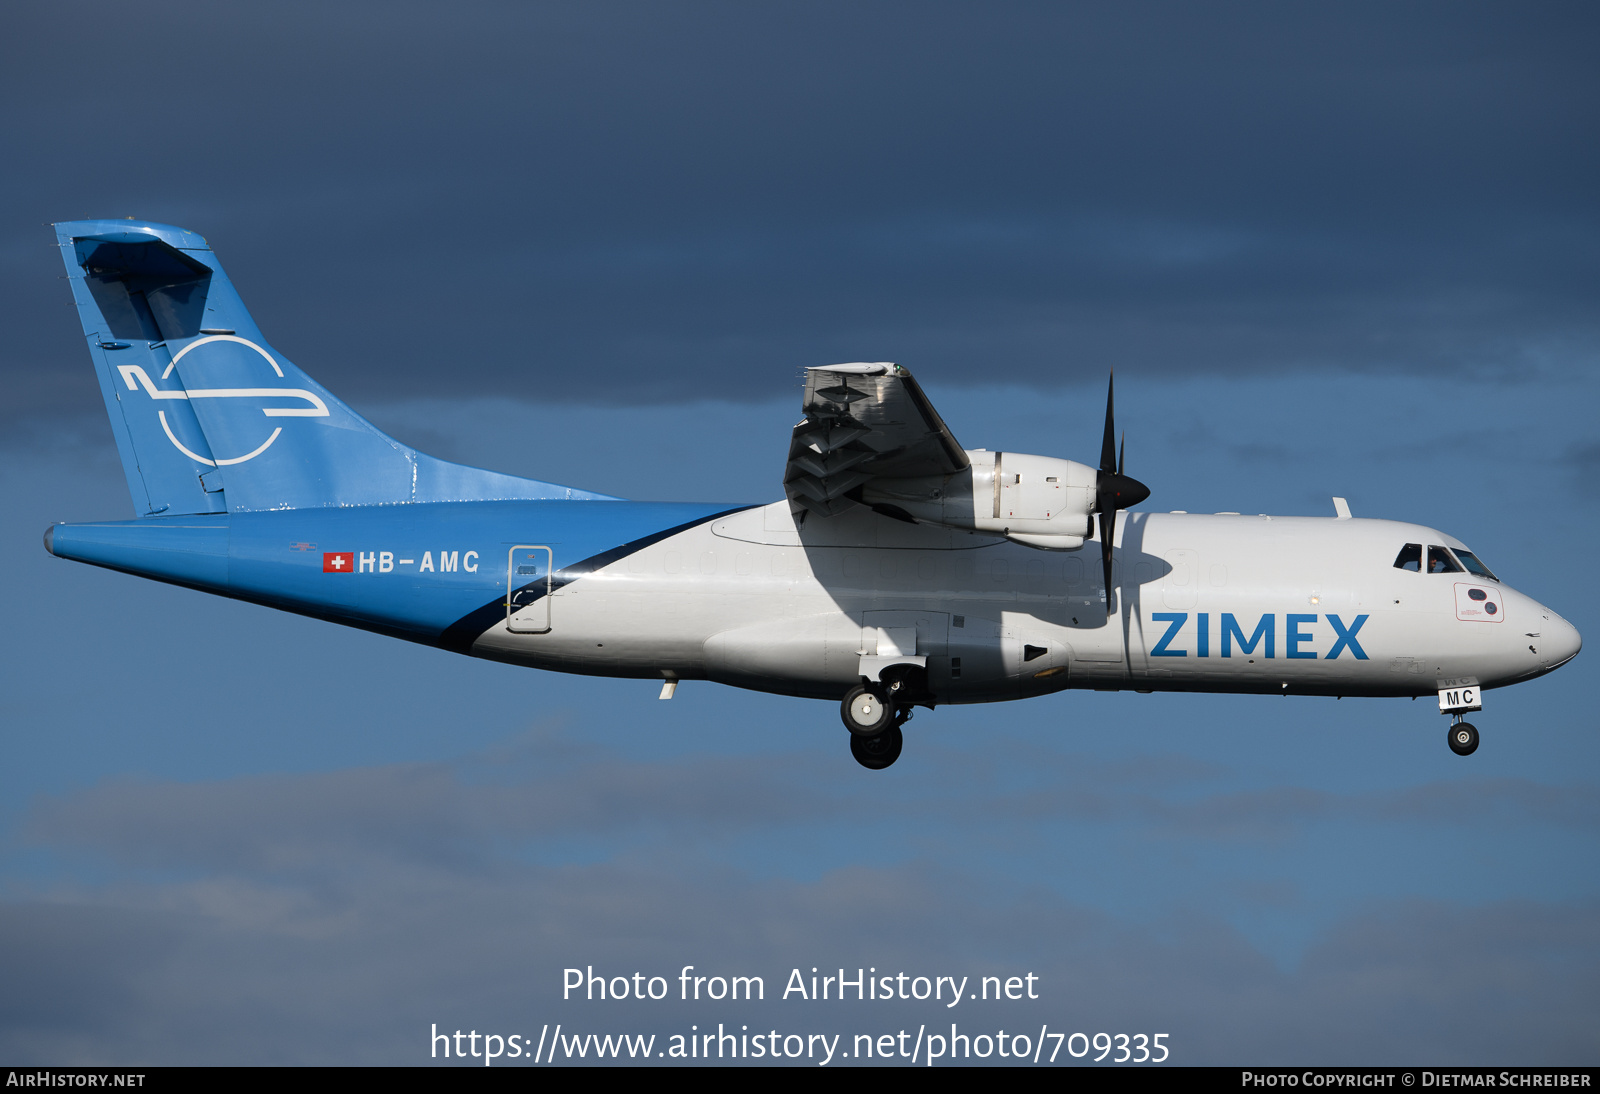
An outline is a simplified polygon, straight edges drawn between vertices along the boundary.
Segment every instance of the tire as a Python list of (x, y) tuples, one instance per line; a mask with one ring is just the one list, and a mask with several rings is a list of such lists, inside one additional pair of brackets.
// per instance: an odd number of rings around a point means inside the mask
[(1471, 723), (1461, 722), (1450, 727), (1448, 741), (1450, 749), (1457, 755), (1466, 756), (1476, 751), (1479, 743), (1479, 734), (1477, 730)]
[(847, 692), (841, 705), (841, 718), (853, 735), (864, 737), (877, 737), (892, 724), (895, 708), (884, 699), (875, 689), (870, 689), (863, 685), (858, 685)]
[(898, 726), (891, 726), (888, 730), (872, 737), (866, 737), (856, 734), (851, 735), (851, 753), (858, 763), (871, 770), (881, 770), (890, 766), (899, 758), (903, 747), (903, 735)]

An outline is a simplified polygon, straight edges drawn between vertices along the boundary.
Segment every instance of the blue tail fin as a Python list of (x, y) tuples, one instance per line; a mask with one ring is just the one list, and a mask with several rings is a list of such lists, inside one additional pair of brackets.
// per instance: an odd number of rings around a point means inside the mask
[(204, 239), (181, 228), (123, 220), (57, 223), (57, 235), (137, 511), (142, 516), (437, 501), (558, 498), (604, 500), (607, 496), (457, 465), (426, 456), (386, 436), (285, 359), (265, 341)]

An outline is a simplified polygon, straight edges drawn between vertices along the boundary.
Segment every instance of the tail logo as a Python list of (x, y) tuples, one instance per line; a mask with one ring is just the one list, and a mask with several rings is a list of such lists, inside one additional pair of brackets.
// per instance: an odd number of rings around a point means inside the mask
[[(270, 406), (260, 408), (263, 417), (327, 417), (330, 413), (323, 399), (309, 390), (277, 387), (263, 388), (160, 389), (156, 387), (143, 368), (137, 365), (118, 365), (117, 369), (130, 392), (142, 388), (153, 401), (245, 398), (298, 399), (310, 405), (304, 406)], [(264, 453), (281, 436), (282, 426), (273, 428), (270, 435), (256, 448), (241, 456), (211, 459), (191, 451), (175, 435), (163, 410), (157, 412), (168, 440), (182, 453), (197, 462), (211, 466), (228, 466), (244, 463)], [(256, 352), (268, 363), (279, 378), (285, 377), (281, 367), (261, 346), (235, 335), (213, 335), (197, 339), (177, 352), (160, 377), (166, 380), (184, 356), (204, 344), (226, 341), (237, 342)]]

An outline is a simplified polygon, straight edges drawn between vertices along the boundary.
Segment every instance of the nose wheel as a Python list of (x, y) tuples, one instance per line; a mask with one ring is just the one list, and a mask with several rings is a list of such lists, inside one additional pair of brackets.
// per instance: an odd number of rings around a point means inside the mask
[(1457, 721), (1449, 729), (1448, 743), (1451, 751), (1458, 755), (1465, 756), (1470, 755), (1477, 749), (1479, 742), (1479, 732), (1473, 724), (1463, 721)]

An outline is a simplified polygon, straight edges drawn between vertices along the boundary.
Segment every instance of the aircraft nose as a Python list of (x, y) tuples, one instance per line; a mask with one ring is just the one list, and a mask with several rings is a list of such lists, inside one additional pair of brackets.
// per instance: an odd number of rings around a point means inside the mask
[(1543, 632), (1541, 643), (1552, 667), (1558, 667), (1570, 660), (1581, 650), (1582, 644), (1581, 636), (1575, 627), (1559, 616), (1552, 612), (1547, 611), (1548, 619), (1542, 627)]

